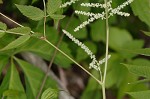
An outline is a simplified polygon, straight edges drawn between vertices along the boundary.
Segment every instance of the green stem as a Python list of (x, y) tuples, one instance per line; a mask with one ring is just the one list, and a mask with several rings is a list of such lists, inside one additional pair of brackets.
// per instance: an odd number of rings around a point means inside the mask
[(58, 48), (46, 39), (43, 41), (47, 41), (46, 42), (57, 50), (69, 59), (82, 69), (94, 79), (101, 85), (102, 85), (102, 82), (99, 80), (93, 75), (83, 67), (73, 59), (65, 53)]
[(43, 36), (46, 37), (46, 18), (47, 16), (46, 11), (46, 7), (45, 0), (43, 0), (44, 8), (44, 32)]
[(105, 11), (106, 17), (106, 22), (105, 20), (106, 26), (106, 46), (105, 59), (106, 59), (105, 64), (104, 73), (103, 77), (103, 81), (102, 84), (103, 82), (102, 87), (103, 99), (106, 99), (105, 84), (106, 78), (108, 63), (108, 52), (109, 38), (109, 28), (108, 15), (108, 11), (107, 0), (104, 0), (106, 5)]

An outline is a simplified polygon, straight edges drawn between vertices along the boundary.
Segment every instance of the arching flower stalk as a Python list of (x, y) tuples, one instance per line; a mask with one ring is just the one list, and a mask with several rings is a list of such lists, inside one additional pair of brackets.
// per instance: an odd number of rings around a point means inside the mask
[[(106, 59), (105, 58), (99, 61), (97, 61), (95, 56), (91, 50), (85, 45), (77, 39), (74, 37), (72, 36), (74, 35), (72, 35), (68, 32), (66, 30), (62, 30), (64, 34), (68, 37), (76, 44), (84, 50), (87, 54), (88, 55), (89, 55), (92, 60), (92, 61), (89, 65), (89, 69), (93, 69), (92, 68), (98, 71), (102, 71), (100, 69), (100, 64), (101, 66), (104, 62), (105, 64)], [(108, 57), (108, 60), (111, 56), (110, 54)]]

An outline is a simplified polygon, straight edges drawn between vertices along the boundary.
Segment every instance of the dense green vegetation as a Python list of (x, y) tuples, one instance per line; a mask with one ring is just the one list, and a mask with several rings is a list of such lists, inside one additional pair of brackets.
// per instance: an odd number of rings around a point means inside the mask
[[(75, 13), (75, 10), (96, 13), (101, 13), (105, 9), (90, 7), (84, 7), (79, 4), (84, 3), (98, 3), (96, 2), (104, 3), (104, 0), (79, 0), (71, 5), (64, 8), (60, 8), (60, 5), (70, 0), (46, 0), (46, 5), (44, 6), (43, 0), (4, 0), (0, 0), (0, 40), (0, 98), (5, 99), (58, 99), (72, 99), (71, 97), (78, 99), (104, 99), (101, 90), (102, 88), (99, 82), (101, 77), (100, 76), (101, 74), (94, 69), (89, 69), (90, 58), (85, 51), (69, 39), (62, 31), (64, 29), (73, 35), (77, 39), (87, 46), (95, 55), (98, 60), (105, 58), (106, 42), (106, 31), (105, 20), (97, 19), (75, 33), (74, 29), (85, 21), (89, 19), (89, 17)], [(150, 97), (149, 83), (150, 75), (150, 35), (150, 0), (135, 0), (129, 5), (124, 7), (121, 11), (130, 13), (129, 17), (120, 16), (116, 14), (109, 18), (109, 53), (111, 56), (108, 61), (108, 65), (105, 86), (107, 99), (149, 99)], [(112, 9), (117, 7), (127, 0), (112, 0)], [(103, 75), (105, 72), (105, 66), (103, 63), (100, 67)]]

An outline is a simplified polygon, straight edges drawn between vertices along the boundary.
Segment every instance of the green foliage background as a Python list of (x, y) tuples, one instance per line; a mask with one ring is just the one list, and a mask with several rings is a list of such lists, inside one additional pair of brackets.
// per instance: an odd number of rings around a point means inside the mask
[[(0, 6), (2, 13), (11, 17), (26, 27), (19, 27), (3, 24), (6, 22), (0, 22), (0, 30), (11, 32), (12, 33), (8, 33), (0, 31), (0, 74), (3, 76), (0, 76), (0, 98), (5, 97), (8, 99), (34, 99), (37, 95), (40, 88), (41, 83), (45, 74), (42, 70), (35, 66), (29, 63), (20, 56), (20, 53), (25, 52), (31, 52), (39, 56), (49, 62), (53, 54), (55, 49), (51, 46), (42, 40), (38, 39), (42, 35), (43, 31), (43, 19), (44, 15), (43, 6), (42, 0), (5, 0)], [(150, 53), (149, 43), (150, 29), (150, 0), (135, 0), (131, 5), (127, 7), (123, 10), (132, 14), (127, 18), (119, 16), (114, 16), (109, 19), (110, 31), (110, 38), (109, 45), (110, 53), (112, 56), (109, 61), (109, 65), (106, 80), (106, 84), (107, 92), (115, 98), (112, 99), (124, 99), (125, 96), (128, 99), (149, 99), (150, 95), (149, 87), (150, 69), (150, 63), (149, 59)], [(77, 3), (62, 10), (59, 7), (60, 4), (65, 2), (68, 0), (48, 0), (47, 12), (49, 16), (46, 23), (46, 35), (48, 40), (55, 45), (56, 45), (59, 40), (61, 36), (61, 29), (65, 29), (71, 33), (75, 37), (81, 41), (90, 48), (99, 60), (104, 56), (105, 46), (105, 24), (104, 20), (99, 20), (95, 21), (91, 24), (77, 32), (73, 32), (74, 28), (87, 19), (87, 17), (80, 15), (75, 14), (71, 16), (74, 10), (81, 10), (93, 12), (100, 12), (101, 9), (90, 8), (80, 7), (79, 4), (81, 2), (103, 2), (103, 0), (82, 0)], [(88, 55), (80, 48), (75, 45), (75, 44), (65, 37), (64, 38), (59, 48), (68, 55), (73, 58), (79, 63), (81, 64), (93, 74), (98, 77), (99, 73), (88, 69), (88, 65), (90, 61)], [(102, 99), (100, 91), (101, 88), (95, 80), (90, 77), (89, 78), (85, 88), (78, 98), (83, 99)], [(63, 55), (59, 53), (57, 53), (54, 63), (57, 66), (68, 70), (74, 66), (72, 61), (71, 61)], [(43, 91), (49, 88), (57, 89), (56, 81), (49, 77), (46, 82)], [(113, 7), (116, 7), (124, 2), (126, 0), (113, 0)], [(31, 29), (36, 32), (35, 36), (30, 34)], [(20, 78), (20, 73), (24, 74), (24, 78)], [(14, 32), (20, 35), (22, 36), (15, 35)], [(8, 72), (3, 73), (4, 69)], [(139, 78), (143, 80), (139, 82)], [(139, 55), (141, 55), (147, 56), (145, 57)]]

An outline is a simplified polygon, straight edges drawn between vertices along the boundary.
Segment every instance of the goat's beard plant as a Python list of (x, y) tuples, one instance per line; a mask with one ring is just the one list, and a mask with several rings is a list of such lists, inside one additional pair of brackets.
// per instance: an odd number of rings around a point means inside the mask
[[(44, 21), (44, 38), (41, 40), (43, 40), (63, 54), (65, 56), (71, 60), (80, 67), (92, 77), (102, 86), (103, 99), (106, 99), (105, 86), (106, 74), (108, 62), (108, 59), (112, 56), (110, 55), (109, 54), (108, 48), (109, 42), (109, 26), (108, 19), (112, 16), (116, 14), (119, 15), (127, 17), (131, 14), (125, 12), (119, 11), (122, 9), (126, 6), (130, 4), (134, 0), (128, 0), (122, 4), (115, 8), (112, 8), (111, 3), (112, 5), (112, 0), (104, 0), (104, 4), (96, 3), (81, 3), (81, 6), (88, 7), (104, 8), (102, 9), (106, 10), (100, 13), (96, 13), (96, 14), (91, 12), (79, 11), (75, 11), (75, 13), (87, 16), (90, 18), (86, 21), (85, 21), (74, 29), (74, 32), (78, 31), (83, 28), (87, 25), (96, 20), (99, 19), (105, 20), (106, 26), (106, 49), (105, 58), (101, 60), (100, 61), (96, 60), (96, 56), (94, 55), (90, 49), (77, 39), (71, 35), (68, 31), (64, 30), (62, 30), (66, 36), (67, 36), (76, 44), (80, 47), (89, 55), (92, 60), (90, 64), (89, 63), (89, 67), (90, 69), (94, 69), (99, 72), (100, 72), (100, 78), (99, 80), (93, 75), (85, 69), (83, 67), (70, 57), (46, 39), (45, 35), (45, 31), (46, 13), (45, 0), (43, 0), (44, 4), (44, 10), (45, 14)], [(63, 8), (68, 6), (80, 0), (71, 0), (61, 5), (60, 8)], [(1, 15), (5, 17), (15, 23), (21, 27), (25, 27), (21, 25), (5, 16), (1, 13), (0, 14)], [(102, 73), (100, 65), (102, 64), (105, 63), (105, 65), (103, 73)], [(2, 31), (1, 29), (1, 32), (10, 32), (8, 31)], [(40, 94), (38, 94), (37, 99), (39, 99), (38, 98)], [(29, 32), (33, 33), (35, 32), (31, 31)], [(43, 85), (45, 83), (44, 81)], [(39, 93), (41, 93), (40, 91)], [(41, 88), (42, 90), (42, 87)]]
[[(121, 16), (125, 16), (126, 17), (130, 15), (129, 13), (123, 12), (119, 10), (123, 9), (126, 6), (133, 2), (133, 0), (128, 0), (122, 4), (115, 8), (112, 8), (111, 3), (112, 5), (112, 0), (104, 0), (104, 4), (96, 3), (81, 3), (81, 6), (88, 7), (102, 8), (106, 10), (101, 13), (95, 13), (97, 14), (90, 12), (80, 11), (76, 10), (75, 13), (87, 16), (90, 18), (86, 21), (85, 21), (74, 29), (74, 32), (76, 32), (83, 28), (87, 25), (96, 20), (99, 19), (105, 20), (106, 28), (106, 45), (105, 58), (99, 61), (96, 60), (95, 56), (90, 49), (77, 39), (70, 34), (70, 33), (65, 30), (62, 30), (66, 35), (67, 36), (76, 44), (80, 47), (89, 55), (92, 60), (93, 61), (89, 64), (89, 68), (92, 69), (92, 68), (95, 69), (95, 70), (100, 72), (100, 78), (99, 83), (102, 87), (103, 99), (106, 99), (105, 86), (106, 74), (108, 62), (108, 59), (112, 56), (107, 53), (109, 53), (108, 49), (109, 41), (109, 23), (108, 19), (112, 16), (116, 14)], [(71, 0), (65, 3), (60, 6), (62, 8), (67, 7), (67, 6), (77, 2), (78, 1), (80, 0)], [(102, 73), (100, 65), (102, 64), (105, 63), (104, 72)]]

